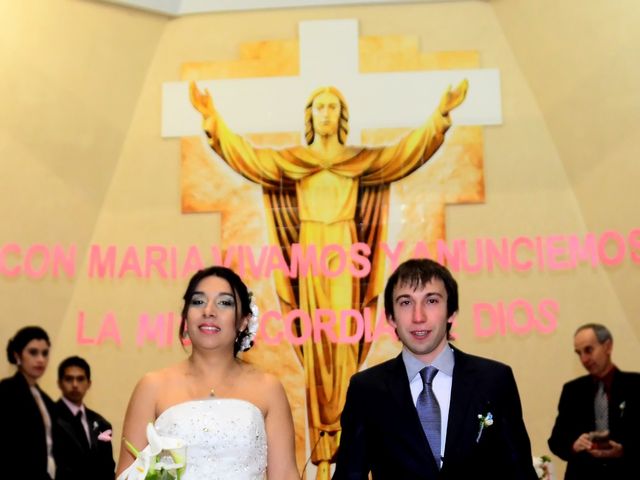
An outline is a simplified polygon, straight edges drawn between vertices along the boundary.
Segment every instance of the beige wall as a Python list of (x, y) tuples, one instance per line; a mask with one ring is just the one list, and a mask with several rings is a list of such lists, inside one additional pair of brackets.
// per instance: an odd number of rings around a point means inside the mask
[[(0, 113), (0, 153), (2, 160), (2, 188), (0, 192), (0, 216), (2, 220), (2, 243), (13, 242), (26, 246), (36, 243), (76, 245), (81, 259), (92, 236), (130, 127), (130, 122), (166, 20), (130, 10), (90, 2), (70, 0), (26, 1), (0, 3), (0, 94), (2, 99)], [(6, 312), (0, 329), (3, 342), (20, 326), (29, 323), (45, 324), (55, 339), (64, 318), (76, 284), (67, 279), (33, 281), (24, 278), (10, 279), (3, 277), (0, 295)]]
[[(633, 0), (605, 1), (504, 0), (266, 11), (192, 16), (174, 20), (93, 2), (67, 0), (25, 1), (0, 4), (0, 151), (2, 155), (2, 242), (76, 244), (82, 261), (90, 244), (204, 246), (219, 242), (219, 218), (216, 214), (181, 215), (179, 209), (179, 140), (159, 138), (161, 82), (178, 80), (180, 65), (186, 61), (235, 59), (241, 42), (271, 39), (296, 39), (298, 22), (305, 19), (358, 18), (361, 35), (417, 35), (423, 51), (478, 50), (482, 65), (501, 71), (504, 124), (484, 129), (486, 203), (447, 207), (448, 238), (511, 237), (637, 229), (637, 186), (640, 170), (633, 134), (640, 128), (640, 70), (631, 50), (640, 43), (636, 27), (640, 16)], [(513, 366), (522, 394), (525, 417), (536, 454), (549, 453), (546, 445), (562, 383), (583, 373), (572, 352), (571, 335), (577, 325), (591, 320), (609, 324), (616, 339), (614, 358), (622, 369), (639, 370), (640, 301), (635, 293), (639, 266), (629, 261), (617, 267), (582, 267), (569, 272), (459, 274), (462, 297), (458, 344), (466, 351), (504, 360)], [(157, 350), (132, 344), (139, 312), (177, 312), (184, 282), (153, 279), (94, 280), (81, 273), (74, 279), (1, 279), (0, 297), (6, 310), (0, 333), (2, 345), (18, 327), (30, 322), (45, 326), (53, 338), (52, 367), (67, 354), (80, 353), (93, 364), (95, 381), (88, 403), (112, 420), (118, 430), (131, 388), (143, 372), (169, 363), (185, 355), (179, 347)], [(524, 298), (532, 302), (551, 297), (559, 301), (558, 327), (554, 334), (474, 338), (470, 304)], [(77, 346), (74, 342), (77, 310), (89, 311), (87, 333), (96, 335), (101, 314), (114, 311), (122, 331), (123, 345)], [(41, 385), (56, 396), (54, 367), (49, 370)], [(87, 266), (79, 260), (80, 273)]]

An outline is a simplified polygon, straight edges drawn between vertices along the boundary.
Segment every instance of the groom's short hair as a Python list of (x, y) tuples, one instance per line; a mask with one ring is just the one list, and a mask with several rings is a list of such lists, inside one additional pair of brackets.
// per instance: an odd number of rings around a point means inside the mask
[(407, 285), (413, 288), (417, 288), (422, 287), (435, 278), (441, 280), (444, 284), (447, 295), (447, 316), (450, 317), (459, 310), (458, 286), (456, 281), (448, 269), (442, 265), (430, 259), (412, 259), (401, 263), (388, 279), (384, 292), (384, 302), (385, 314), (388, 318), (393, 316), (393, 291), (397, 285)]

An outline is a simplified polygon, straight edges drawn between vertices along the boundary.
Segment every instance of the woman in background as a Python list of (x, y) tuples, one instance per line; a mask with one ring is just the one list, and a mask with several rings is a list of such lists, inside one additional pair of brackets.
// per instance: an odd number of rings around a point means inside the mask
[(50, 340), (45, 330), (36, 326), (28, 326), (19, 330), (7, 345), (8, 362), (17, 366), (17, 372), (11, 377), (3, 379), (0, 383), (0, 451), (3, 459), (1, 469), (3, 477), (13, 479), (46, 480), (55, 479), (55, 464), (52, 453), (53, 439), (52, 431), (54, 404), (48, 395), (38, 387), (37, 382), (45, 372), (49, 360)]
[[(124, 422), (123, 437), (140, 451), (147, 443), (146, 426), (152, 420), (159, 436), (181, 440), (186, 446), (186, 469), (180, 478), (184, 480), (214, 479), (235, 480), (252, 480), (263, 479), (290, 480), (299, 478), (295, 460), (294, 433), (292, 415), (284, 389), (276, 378), (237, 358), (237, 353), (251, 348), (257, 328), (258, 314), (247, 288), (238, 275), (228, 268), (215, 266), (197, 272), (190, 281), (184, 296), (180, 334), (191, 343), (191, 354), (187, 359), (164, 369), (148, 373), (139, 381), (131, 397)], [(135, 467), (129, 468), (135, 458), (123, 443), (117, 470), (121, 479), (136, 478)]]

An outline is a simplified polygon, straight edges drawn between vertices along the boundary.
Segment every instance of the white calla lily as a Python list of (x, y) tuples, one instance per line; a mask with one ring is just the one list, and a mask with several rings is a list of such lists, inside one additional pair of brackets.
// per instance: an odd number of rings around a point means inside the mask
[(129, 442), (125, 440), (126, 446), (136, 457), (135, 462), (119, 475), (117, 480), (144, 480), (147, 478), (159, 478), (158, 472), (162, 471), (169, 472), (171, 478), (180, 479), (181, 469), (185, 468), (186, 450), (184, 442), (178, 439), (159, 435), (152, 423), (148, 423), (146, 431), (148, 444), (142, 451), (137, 451)]

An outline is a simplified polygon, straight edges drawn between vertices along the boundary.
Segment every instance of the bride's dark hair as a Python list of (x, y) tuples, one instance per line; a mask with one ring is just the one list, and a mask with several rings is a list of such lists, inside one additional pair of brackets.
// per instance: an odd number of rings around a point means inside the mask
[[(239, 276), (232, 270), (226, 267), (218, 266), (214, 266), (200, 270), (193, 275), (189, 282), (183, 297), (184, 302), (181, 314), (181, 321), (179, 329), (179, 337), (182, 338), (185, 330), (187, 314), (192, 297), (199, 283), (204, 279), (211, 276), (222, 278), (228, 282), (233, 292), (234, 297), (236, 301), (236, 305), (240, 305), (240, 311), (236, 317), (236, 321), (251, 314), (251, 296), (247, 287)], [(249, 333), (247, 328), (238, 333), (234, 345), (234, 356), (238, 353), (243, 340)]]

